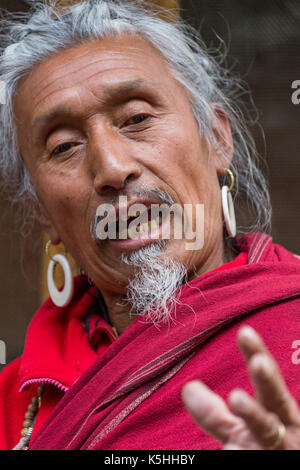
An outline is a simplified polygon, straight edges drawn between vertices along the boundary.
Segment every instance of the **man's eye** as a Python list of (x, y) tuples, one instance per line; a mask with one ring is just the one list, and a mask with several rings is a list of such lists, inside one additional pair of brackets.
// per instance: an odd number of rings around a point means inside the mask
[(146, 114), (141, 114), (139, 115), (134, 116), (127, 121), (129, 123), (138, 124), (146, 120), (146, 119), (152, 117)]
[(53, 155), (57, 155), (63, 153), (64, 153), (71, 149), (75, 144), (71, 143), (67, 142), (69, 143), (65, 143), (61, 144), (55, 148), (55, 149), (52, 153), (52, 157)]

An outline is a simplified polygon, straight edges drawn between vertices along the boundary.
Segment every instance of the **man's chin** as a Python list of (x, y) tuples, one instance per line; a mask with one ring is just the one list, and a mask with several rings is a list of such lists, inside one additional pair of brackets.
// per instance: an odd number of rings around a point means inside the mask
[(167, 240), (158, 240), (157, 242), (122, 255), (122, 262), (134, 268), (134, 272), (127, 286), (127, 296), (126, 300), (134, 313), (142, 315), (145, 320), (155, 323), (162, 321), (170, 321), (177, 301), (175, 292), (182, 283), (186, 276), (186, 269), (184, 265), (169, 258), (166, 253), (167, 245)]

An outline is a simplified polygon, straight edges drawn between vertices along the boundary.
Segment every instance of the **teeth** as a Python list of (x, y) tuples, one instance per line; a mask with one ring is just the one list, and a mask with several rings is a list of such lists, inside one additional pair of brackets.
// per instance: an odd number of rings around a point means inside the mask
[(143, 234), (148, 233), (148, 227), (149, 229), (148, 222), (144, 222), (146, 223), (140, 225), (140, 233)]
[(152, 219), (150, 222), (146, 222), (142, 224), (140, 224), (136, 227), (128, 228), (123, 229), (119, 234), (119, 239), (129, 239), (127, 238), (133, 239), (145, 234), (148, 234), (148, 232), (151, 232), (157, 229), (161, 223), (162, 218), (161, 213), (156, 219)]
[(134, 237), (134, 232), (133, 234), (134, 230), (132, 229), (128, 229), (128, 238), (133, 239)]
[[(151, 220), (151, 223), (156, 222), (156, 224), (157, 224), (155, 228), (161, 224), (162, 222), (162, 214), (160, 213), (156, 218)], [(119, 217), (119, 220), (127, 222), (131, 217), (127, 213)], [(139, 217), (142, 214), (144, 215), (145, 214), (149, 211), (147, 210), (146, 210), (142, 213), (142, 212), (138, 210), (139, 211), (136, 211), (135, 217)], [(146, 222), (144, 224), (140, 224), (140, 226), (144, 226), (148, 224), (149, 223), (149, 228), (150, 226), (150, 222)]]
[(121, 218), (120, 216), (120, 220), (127, 222), (128, 219), (130, 218), (128, 214), (123, 214)]
[(135, 227), (131, 227), (133, 228), (129, 228), (128, 231), (128, 238), (129, 238), (133, 239), (138, 237), (138, 228), (137, 231)]
[(149, 222), (149, 227), (151, 231), (156, 229), (158, 226), (157, 221), (154, 219)]
[(123, 229), (119, 234), (119, 238), (122, 239), (127, 239), (127, 228)]

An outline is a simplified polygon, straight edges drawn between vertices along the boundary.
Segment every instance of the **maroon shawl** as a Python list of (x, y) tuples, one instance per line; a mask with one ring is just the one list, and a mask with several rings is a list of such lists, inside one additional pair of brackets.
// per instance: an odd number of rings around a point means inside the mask
[(294, 341), (300, 339), (300, 259), (280, 246), (272, 243), (272, 239), (268, 235), (257, 233), (239, 237), (238, 242), (240, 250), (248, 252), (248, 264), (225, 271), (217, 271), (205, 274), (180, 287), (180, 303), (177, 307), (175, 324), (157, 326), (143, 322), (139, 316), (108, 349), (79, 379), (65, 395), (31, 444), (30, 449), (169, 449), (219, 449), (221, 444), (197, 427), (185, 410), (181, 398), (181, 389), (187, 381), (199, 378), (225, 399), (232, 388), (241, 387), (253, 394), (244, 362), (236, 343), (237, 330), (244, 324), (251, 325), (260, 333), (279, 364), (287, 384), (295, 398), (300, 402), (300, 365), (294, 364), (292, 358)]

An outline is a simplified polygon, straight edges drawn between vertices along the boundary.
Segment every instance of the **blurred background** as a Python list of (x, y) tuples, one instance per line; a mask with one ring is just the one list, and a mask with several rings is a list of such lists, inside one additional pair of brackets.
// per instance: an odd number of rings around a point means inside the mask
[[(300, 255), (300, 186), (299, 182), (300, 162), (298, 150), (300, 146), (300, 106), (292, 103), (292, 82), (300, 79), (300, 5), (299, 0), (206, 0), (157, 0), (158, 3), (171, 9), (178, 8), (181, 16), (200, 31), (206, 44), (212, 47), (219, 47), (221, 37), (228, 50), (228, 64), (236, 75), (240, 77), (248, 83), (258, 111), (260, 125), (264, 132), (264, 139), (260, 127), (256, 126), (253, 130), (258, 149), (267, 164), (273, 209), (273, 240)], [(22, 354), (26, 332), (30, 320), (46, 295), (44, 276), (47, 261), (44, 255), (45, 236), (35, 225), (27, 237), (21, 236), (14, 220), (14, 215), (5, 194), (1, 194), (0, 205), (0, 257), (1, 261), (0, 278), (0, 339), (6, 343), (6, 363)], [(0, 7), (12, 11), (25, 11), (26, 3), (21, 0), (0, 0)]]

